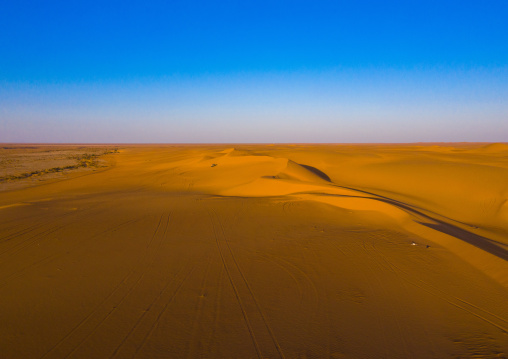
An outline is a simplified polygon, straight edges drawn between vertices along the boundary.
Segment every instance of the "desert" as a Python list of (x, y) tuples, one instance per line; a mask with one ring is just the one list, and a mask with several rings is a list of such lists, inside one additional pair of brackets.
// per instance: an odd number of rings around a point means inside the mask
[(0, 359), (445, 359), (508, 358), (508, 1), (499, 1), (167, 1), (3, 1), (0, 14)]
[(508, 143), (419, 143), (415, 144), (300, 144), (72, 145), (63, 146), (2, 144), (0, 154), (0, 356), (6, 358), (504, 358), (508, 353)]

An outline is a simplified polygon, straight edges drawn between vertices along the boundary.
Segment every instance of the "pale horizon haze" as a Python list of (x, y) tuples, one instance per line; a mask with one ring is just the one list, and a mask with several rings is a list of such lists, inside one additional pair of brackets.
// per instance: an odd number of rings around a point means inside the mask
[(343, 2), (224, 2), (219, 5), (212, 2), (152, 2), (148, 5), (140, 2), (119, 2), (54, 3), (20, 2), (0, 5), (0, 143), (246, 143), (493, 142), (508, 142), (508, 44), (508, 4), (502, 1), (470, 2), (459, 1), (407, 3)]

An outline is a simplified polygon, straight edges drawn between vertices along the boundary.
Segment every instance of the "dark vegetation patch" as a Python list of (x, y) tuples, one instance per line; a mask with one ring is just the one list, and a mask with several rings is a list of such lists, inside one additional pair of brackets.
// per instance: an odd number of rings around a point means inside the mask
[[(51, 173), (56, 173), (83, 168), (95, 168), (108, 167), (100, 163), (99, 158), (104, 155), (118, 153), (118, 149), (114, 149), (110, 150), (106, 150), (101, 153), (86, 153), (68, 157), (71, 159), (75, 159), (76, 163), (72, 165), (48, 168), (49, 169), (36, 170), (19, 174), (12, 175), (0, 176), (0, 183), (5, 182), (29, 178)], [(13, 162), (16, 160), (8, 160)]]

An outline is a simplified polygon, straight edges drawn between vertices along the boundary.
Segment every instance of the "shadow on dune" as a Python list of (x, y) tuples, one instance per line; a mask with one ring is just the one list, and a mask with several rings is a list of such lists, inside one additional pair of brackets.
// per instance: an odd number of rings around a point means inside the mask
[(428, 227), (438, 231), (452, 236), (470, 244), (479, 248), (504, 260), (508, 260), (508, 250), (502, 248), (495, 244), (491, 240), (487, 238), (467, 231), (455, 226), (442, 222), (434, 220), (438, 223), (430, 223), (418, 222), (421, 224)]
[[(440, 232), (454, 237), (470, 244), (502, 259), (508, 261), (508, 250), (494, 243), (494, 241), (490, 239), (473, 233), (448, 223), (434, 218), (415, 209), (404, 203), (384, 197), (379, 198), (358, 196), (350, 196), (326, 194), (322, 193), (321, 195), (325, 195), (341, 197), (348, 197), (367, 198), (392, 205), (421, 218), (415, 222)], [(361, 191), (357, 191), (360, 192), (367, 193), (373, 195), (372, 193)]]
[(329, 182), (332, 182), (330, 178), (327, 174), (316, 168), (308, 165), (302, 164), (298, 164), (301, 166), (310, 171), (322, 179)]
[(385, 199), (375, 199), (383, 202), (391, 204), (412, 213), (430, 220), (432, 222), (416, 221), (425, 226), (454, 237), (470, 244), (502, 259), (508, 261), (508, 250), (505, 249), (493, 243), (491, 239), (475, 234), (453, 225), (431, 217), (405, 204), (399, 203), (401, 202)]
[(384, 202), (385, 202), (422, 217), (431, 221), (432, 222), (418, 221), (417, 222), (425, 226), (454, 237), (470, 244), (502, 259), (508, 261), (508, 250), (505, 249), (495, 244), (491, 239), (475, 234), (463, 229), (427, 215), (413, 208), (406, 204), (386, 198), (372, 198)]

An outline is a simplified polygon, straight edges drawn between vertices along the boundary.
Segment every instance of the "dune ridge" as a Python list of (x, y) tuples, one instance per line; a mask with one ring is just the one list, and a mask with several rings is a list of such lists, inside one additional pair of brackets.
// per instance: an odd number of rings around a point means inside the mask
[[(508, 172), (506, 168), (469, 164), (431, 161), (426, 158), (416, 162), (405, 160), (390, 160), (366, 167), (376, 170), (378, 166), (383, 173), (390, 173), (392, 181), (399, 185), (400, 181), (395, 175), (418, 173), (421, 179), (420, 191), (410, 193), (407, 197), (403, 191), (395, 199), (389, 197), (390, 192), (381, 189), (377, 195), (375, 188), (368, 192), (358, 188), (347, 187), (333, 182), (325, 171), (310, 165), (298, 163), (286, 157), (270, 156), (252, 151), (240, 151), (233, 148), (221, 151), (215, 156), (209, 156), (204, 160), (205, 166), (214, 163), (205, 176), (201, 166), (190, 164), (185, 174), (198, 173), (192, 180), (192, 188), (213, 194), (244, 197), (290, 196), (295, 200), (311, 200), (329, 204), (337, 207), (359, 211), (374, 211), (397, 220), (398, 225), (420, 235), (426, 234), (427, 239), (432, 239), (434, 235), (422, 230), (423, 226), (460, 240), (465, 243), (445, 241), (453, 251), (458, 246), (471, 245), (487, 253), (482, 253), (480, 261), (475, 250), (462, 257), (480, 268), (504, 285), (508, 285), (508, 277), (504, 276), (508, 256), (506, 235), (508, 228), (506, 220), (508, 191), (507, 181)], [(479, 148), (476, 152), (504, 150), (506, 145), (496, 144)], [(413, 193), (425, 193), (426, 197), (415, 198)], [(448, 180), (454, 181), (451, 186), (442, 182)], [(480, 206), (476, 207), (468, 203), (474, 201)], [(465, 194), (469, 196), (469, 200), (464, 199)], [(488, 188), (482, 183), (489, 183)], [(344, 169), (349, 172), (355, 169)], [(233, 171), (243, 172), (238, 174)]]

